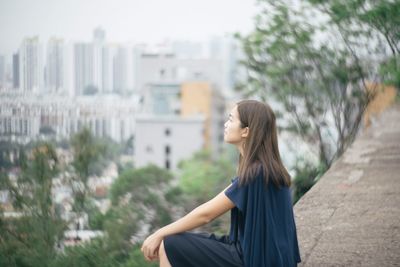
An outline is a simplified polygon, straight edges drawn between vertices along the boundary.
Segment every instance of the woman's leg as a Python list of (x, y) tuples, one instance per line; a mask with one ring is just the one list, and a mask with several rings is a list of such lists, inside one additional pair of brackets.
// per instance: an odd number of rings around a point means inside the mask
[(164, 246), (164, 241), (162, 241), (160, 246), (159, 249), (159, 255), (160, 267), (172, 267), (167, 257)]

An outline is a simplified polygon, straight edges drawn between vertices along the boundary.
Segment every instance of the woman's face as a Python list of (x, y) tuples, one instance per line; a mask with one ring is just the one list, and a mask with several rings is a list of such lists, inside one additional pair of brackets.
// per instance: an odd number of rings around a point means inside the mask
[(233, 144), (238, 146), (242, 146), (241, 145), (243, 141), (247, 136), (248, 128), (249, 127), (241, 128), (241, 123), (239, 118), (239, 114), (236, 105), (231, 111), (227, 120), (224, 125), (224, 141), (227, 143)]

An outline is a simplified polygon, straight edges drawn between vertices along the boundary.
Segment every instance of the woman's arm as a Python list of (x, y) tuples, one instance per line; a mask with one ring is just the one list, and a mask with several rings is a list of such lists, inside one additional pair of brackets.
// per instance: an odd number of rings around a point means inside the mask
[(233, 202), (227, 197), (224, 192), (229, 186), (226, 188), (215, 197), (209, 201), (199, 206), (183, 217), (176, 221), (170, 224), (163, 227), (147, 238), (144, 242), (142, 248), (145, 258), (149, 260), (153, 259), (157, 257), (157, 252), (161, 242), (166, 236), (191, 230), (207, 223), (218, 217), (231, 209), (235, 206)]
[(227, 187), (215, 197), (209, 201), (199, 206), (193, 210), (185, 216), (174, 222), (162, 228), (157, 231), (163, 237), (174, 234), (191, 230), (208, 223), (231, 209), (234, 207), (234, 203), (227, 197), (224, 192), (228, 187)]

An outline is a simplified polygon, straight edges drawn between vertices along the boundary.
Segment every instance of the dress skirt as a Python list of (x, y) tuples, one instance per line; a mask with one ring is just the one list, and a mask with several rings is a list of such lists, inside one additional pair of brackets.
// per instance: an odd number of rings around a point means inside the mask
[(243, 267), (242, 252), (239, 245), (236, 243), (231, 242), (227, 236), (218, 237), (214, 234), (200, 233), (192, 233), (187, 232), (164, 237), (164, 246), (167, 257), (172, 266), (173, 267)]

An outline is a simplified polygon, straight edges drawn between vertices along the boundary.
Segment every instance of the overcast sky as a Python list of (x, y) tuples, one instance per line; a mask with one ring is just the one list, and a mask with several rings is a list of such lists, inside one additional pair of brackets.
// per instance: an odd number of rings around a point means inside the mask
[(156, 43), (166, 39), (173, 40), (204, 40), (213, 35), (221, 35), (234, 32), (249, 32), (253, 26), (253, 19), (256, 12), (255, 0), (0, 0), (0, 54), (10, 55), (17, 50), (23, 38), (29, 36), (38, 35), (41, 42), (46, 43), (51, 36), (61, 37), (68, 41), (91, 41), (93, 29), (99, 25), (106, 30), (106, 40), (112, 42), (137, 42)]

